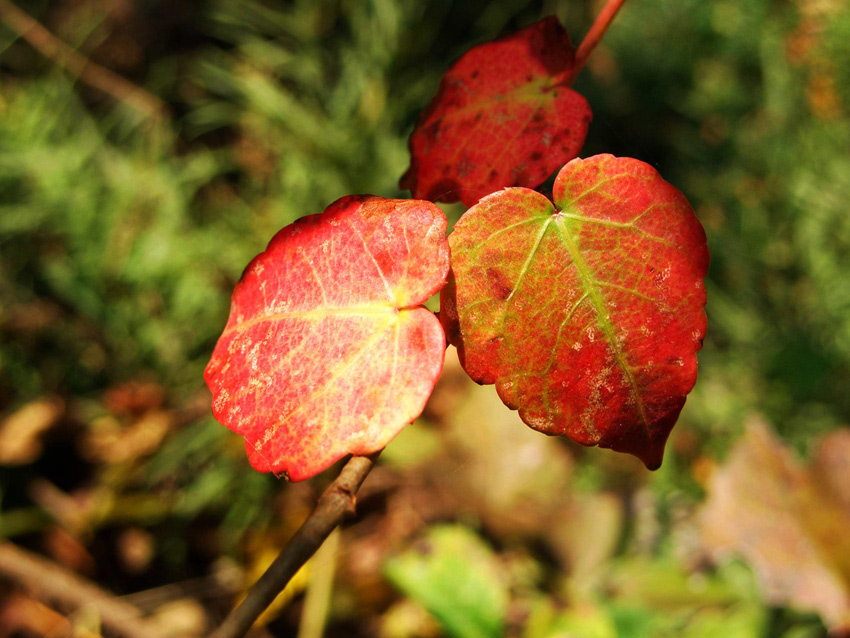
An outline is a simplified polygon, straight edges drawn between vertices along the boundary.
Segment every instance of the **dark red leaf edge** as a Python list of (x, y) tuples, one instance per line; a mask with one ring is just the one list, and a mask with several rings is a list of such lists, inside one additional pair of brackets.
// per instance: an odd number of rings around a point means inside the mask
[[(470, 49), (444, 75), (436, 95), (422, 114), (409, 140), (411, 165), (400, 181), (400, 188), (410, 189), (415, 198), (446, 202), (461, 201), (470, 207), (483, 196), (507, 186), (537, 187), (567, 161), (577, 156), (583, 145), (592, 114), (586, 99), (569, 87), (575, 62), (575, 53), (567, 32), (554, 16), (550, 16), (508, 36)], [(543, 86), (523, 99), (553, 96), (548, 107), (520, 109), (525, 103), (516, 101), (516, 93), (542, 80)], [(469, 93), (486, 96), (483, 106), (477, 109), (467, 101)], [(506, 82), (504, 90), (488, 91), (488, 84)], [(504, 107), (512, 93), (514, 113)], [(524, 121), (518, 124), (511, 120), (520, 113)], [(487, 128), (497, 127), (497, 133)]]

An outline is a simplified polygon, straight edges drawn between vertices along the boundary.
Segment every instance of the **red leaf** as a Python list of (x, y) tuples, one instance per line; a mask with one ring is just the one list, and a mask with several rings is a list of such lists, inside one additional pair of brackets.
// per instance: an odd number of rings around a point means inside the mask
[(363, 455), (381, 450), (404, 426), (419, 416), (442, 368), (445, 337), (436, 316), (420, 305), (443, 286), (449, 266), (445, 215), (431, 202), (352, 196), (338, 200), (319, 215), (305, 217), (277, 233), (266, 250), (253, 260), (234, 290), (230, 318), (204, 374), (213, 395), (213, 414), (221, 423), (245, 437), (250, 462), (255, 469), (287, 475), (293, 481), (310, 478), (349, 453)]
[(648, 165), (633, 159), (602, 155), (569, 162), (558, 175), (553, 189), (558, 210), (543, 195), (526, 189), (510, 188), (485, 198), (463, 216), (450, 237), (453, 268), (441, 297), (441, 318), (451, 343), (457, 345), (464, 368), (478, 383), (495, 383), (500, 396), (530, 426), (548, 434), (566, 434), (581, 444), (606, 447), (636, 455), (652, 470), (661, 464), (665, 442), (695, 381), (697, 370), (696, 352), (700, 349), (706, 326), (704, 279), (709, 261), (704, 232), (684, 196)]
[(554, 17), (549, 17), (504, 38), (472, 48), (446, 72), (435, 97), (422, 116), (410, 139), (411, 165), (399, 184), (411, 190), (414, 197), (446, 202), (461, 201), (469, 207), (483, 196), (507, 186), (538, 187), (560, 166), (577, 155), (583, 144), (592, 114), (586, 100), (567, 86), (574, 67), (574, 51), (566, 31)]

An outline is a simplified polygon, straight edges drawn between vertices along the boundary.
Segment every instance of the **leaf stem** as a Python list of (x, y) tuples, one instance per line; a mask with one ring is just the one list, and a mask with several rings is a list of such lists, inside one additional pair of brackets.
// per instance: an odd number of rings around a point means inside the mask
[(0, 574), (4, 580), (10, 580), (27, 590), (38, 600), (56, 604), (59, 609), (94, 612), (106, 630), (113, 634), (127, 638), (155, 638), (161, 634), (156, 628), (142, 617), (142, 610), (62, 566), (9, 542), (1, 542), (0, 547)]
[(271, 565), (249, 591), (244, 601), (230, 613), (210, 638), (239, 638), (245, 634), (264, 610), (268, 607), (297, 571), (317, 550), (345, 516), (354, 512), (357, 492), (374, 465), (377, 454), (366, 457), (362, 456), (352, 457), (344, 467), (337, 478), (325, 491), (319, 499), (313, 511)]
[(69, 72), (87, 84), (127, 104), (139, 112), (157, 121), (165, 119), (168, 109), (165, 103), (159, 98), (108, 69), (92, 61), (59, 39), (31, 16), (9, 0), (0, 0), (0, 21), (26, 41), (37, 51), (46, 58)]
[(593, 51), (604, 35), (619, 10), (626, 0), (607, 0), (606, 4), (600, 12), (593, 24), (578, 48), (575, 57), (575, 64), (571, 76), (571, 80), (575, 78), (587, 61)]

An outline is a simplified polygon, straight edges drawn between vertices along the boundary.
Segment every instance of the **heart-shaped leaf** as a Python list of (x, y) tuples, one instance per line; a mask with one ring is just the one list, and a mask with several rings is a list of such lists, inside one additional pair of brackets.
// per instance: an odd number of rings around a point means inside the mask
[(436, 95), (421, 117), (410, 139), (411, 165), (399, 184), (411, 190), (414, 197), (446, 202), (461, 201), (469, 207), (483, 196), (507, 186), (538, 187), (560, 166), (577, 155), (583, 145), (591, 115), (587, 100), (568, 87), (574, 67), (575, 53), (565, 30), (555, 17), (549, 17), (502, 39), (473, 48), (458, 60), (444, 75)]
[(322, 214), (305, 217), (277, 233), (266, 250), (252, 261), (234, 290), (230, 317), (204, 375), (213, 395), (213, 412), (218, 421), (245, 437), (249, 459), (254, 469), (286, 475), (294, 481), (310, 478), (347, 454), (370, 454), (383, 448), (404, 426), (420, 414), (442, 368), (446, 340), (437, 317), (420, 305), (444, 285), (448, 268), (447, 221), (441, 210), (429, 202), (351, 195), (332, 204)]
[(583, 445), (597, 445), (637, 455), (652, 470), (661, 464), (665, 442), (695, 381), (697, 370), (696, 352), (700, 349), (706, 326), (704, 277), (709, 263), (704, 231), (684, 196), (648, 165), (633, 159), (602, 155), (569, 162), (557, 176), (553, 191), (557, 208), (541, 194), (522, 188), (507, 189), (484, 198), (461, 218), (449, 239), (453, 266), (441, 298), (441, 317), (450, 342), (458, 347), (464, 368), (478, 383), (495, 383), (499, 395), (530, 426), (548, 434), (566, 434)]

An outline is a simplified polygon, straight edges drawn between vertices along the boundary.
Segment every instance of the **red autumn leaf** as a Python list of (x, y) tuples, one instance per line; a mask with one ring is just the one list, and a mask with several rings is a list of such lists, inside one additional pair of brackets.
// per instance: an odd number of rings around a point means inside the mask
[(254, 469), (286, 475), (294, 481), (310, 478), (347, 454), (370, 454), (383, 448), (402, 428), (420, 414), (442, 368), (446, 339), (436, 316), (420, 305), (445, 284), (449, 260), (445, 215), (431, 202), (352, 196), (338, 200), (319, 215), (305, 217), (277, 233), (266, 250), (252, 261), (234, 290), (230, 317), (204, 375), (213, 395), (213, 413), (218, 421), (245, 437), (249, 459)]
[(410, 189), (414, 197), (445, 202), (461, 201), (469, 207), (483, 196), (507, 186), (538, 187), (559, 167), (577, 155), (583, 145), (591, 115), (587, 100), (568, 87), (574, 67), (575, 53), (565, 30), (555, 17), (549, 17), (504, 38), (472, 48), (445, 73), (436, 95), (421, 117), (410, 139), (411, 166), (401, 180), (401, 187)]
[(636, 455), (652, 470), (661, 464), (665, 442), (695, 381), (697, 370), (696, 352), (700, 349), (706, 326), (704, 277), (709, 263), (704, 233), (685, 197), (650, 166), (634, 159), (604, 155), (570, 161), (558, 174), (553, 188), (557, 208), (541, 194), (522, 188), (507, 189), (484, 198), (461, 218), (451, 236), (452, 270), (441, 298), (441, 317), (450, 342), (458, 347), (463, 365), (474, 381), (495, 385), (500, 396), (530, 426), (548, 434), (566, 434), (581, 444), (606, 447)]

